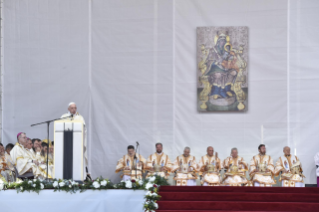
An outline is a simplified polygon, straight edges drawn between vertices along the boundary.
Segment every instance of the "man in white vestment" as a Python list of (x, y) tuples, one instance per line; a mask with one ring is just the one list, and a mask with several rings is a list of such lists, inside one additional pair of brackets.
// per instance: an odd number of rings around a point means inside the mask
[(190, 148), (185, 146), (184, 150), (184, 154), (178, 156), (174, 162), (172, 170), (172, 172), (176, 172), (174, 179), (176, 181), (176, 185), (179, 186), (196, 186), (196, 181), (197, 177), (196, 173), (197, 169), (197, 165), (195, 157), (190, 155)]
[(48, 170), (49, 175), (52, 176), (53, 176), (54, 170), (54, 166), (52, 162), (49, 157), (48, 164), (48, 169), (46, 164), (47, 162), (47, 152), (48, 144), (45, 142), (43, 140), (41, 145), (42, 147), (40, 152), (36, 152), (35, 157), (35, 158), (39, 163), (40, 164), (38, 166), (42, 169), (46, 171)]
[(172, 168), (172, 164), (168, 156), (163, 151), (163, 147), (162, 143), (157, 143), (155, 144), (156, 150), (156, 152), (150, 155), (147, 160), (146, 170), (148, 170), (149, 171), (146, 177), (157, 175), (167, 178)]
[(224, 177), (223, 184), (229, 186), (241, 186), (248, 183), (248, 182), (246, 178), (246, 171), (248, 171), (248, 165), (242, 157), (238, 156), (238, 152), (237, 148), (232, 148), (231, 151), (231, 156), (227, 157), (223, 162), (223, 166), (226, 171), (224, 175)]
[(207, 154), (204, 156), (202, 156), (199, 162), (199, 170), (202, 174), (202, 179), (201, 184), (204, 186), (219, 186), (221, 183), (220, 170), (223, 168), (219, 158), (218, 159), (218, 155), (217, 151), (214, 155), (214, 148), (210, 146), (208, 147), (207, 148)]
[(14, 168), (11, 162), (7, 160), (6, 153), (4, 148), (2, 144), (0, 142), (0, 174), (4, 177), (7, 182), (15, 182), (15, 177)]
[(121, 171), (123, 171), (123, 175), (121, 176), (124, 181), (131, 179), (142, 179), (143, 175), (144, 167), (146, 165), (146, 161), (144, 157), (141, 155), (135, 152), (135, 150), (134, 146), (130, 145), (129, 145), (127, 149), (128, 153), (121, 158), (117, 163), (116, 170), (115, 172), (117, 173)]
[[(9, 155), (10, 157), (10, 151), (13, 149), (14, 145), (12, 143), (8, 143), (6, 146), (5, 151), (6, 151), (6, 155)], [(11, 161), (11, 156), (10, 159)]]
[(273, 177), (274, 177), (274, 168), (273, 159), (268, 155), (266, 155), (266, 148), (264, 144), (260, 144), (258, 148), (259, 152), (259, 154), (254, 156), (251, 160), (250, 163), (249, 173), (253, 184), (256, 187), (270, 187), (274, 184), (276, 184)]
[[(32, 172), (35, 178), (46, 178), (46, 171), (38, 167), (39, 163), (38, 161), (33, 159), (31, 155), (29, 150), (26, 150), (26, 148), (27, 138), (25, 133), (22, 132), (17, 135), (17, 139), (18, 141), (10, 152), (10, 154), (12, 161), (15, 165), (18, 172), (21, 176), (27, 172)], [(48, 178), (53, 178), (49, 174)]]
[(10, 151), (13, 149), (14, 145), (12, 143), (8, 143), (6, 146), (5, 151), (5, 157), (8, 164), (8, 166), (12, 172), (12, 173), (14, 176), (14, 181), (16, 181), (16, 175), (14, 167), (14, 164), (10, 155)]
[(35, 160), (36, 159), (35, 156), (36, 158), (36, 153), (33, 149), (33, 144), (31, 139), (29, 138), (27, 138), (26, 149), (27, 150), (29, 151), (32, 158), (33, 159)]
[(74, 102), (70, 102), (68, 106), (68, 113), (62, 115), (61, 118), (63, 118), (70, 117), (71, 118), (67, 118), (66, 120), (75, 121), (79, 121), (83, 122), (84, 126), (84, 137), (83, 146), (84, 164), (85, 162), (84, 166), (87, 167), (88, 165), (87, 148), (87, 130), (84, 118), (77, 112), (77, 107), (75, 103)]
[(41, 139), (37, 138), (33, 138), (35, 139), (32, 139), (33, 147), (32, 148), (34, 153), (36, 154), (36, 149), (38, 148), (42, 148), (41, 145), (42, 143)]
[(280, 180), (282, 181), (282, 187), (305, 187), (303, 180), (303, 177), (301, 165), (300, 161), (298, 157), (290, 153), (290, 147), (286, 146), (283, 149), (284, 155), (280, 157), (279, 158), (276, 163), (275, 170), (275, 175), (278, 176), (281, 172), (281, 176)]

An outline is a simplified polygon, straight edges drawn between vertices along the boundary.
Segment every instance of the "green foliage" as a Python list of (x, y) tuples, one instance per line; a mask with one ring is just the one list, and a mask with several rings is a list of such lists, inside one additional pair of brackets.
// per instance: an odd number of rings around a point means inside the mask
[(114, 184), (108, 179), (100, 177), (92, 181), (84, 182), (82, 185), (72, 180), (54, 179), (50, 181), (43, 181), (38, 179), (21, 181), (22, 180), (12, 183), (7, 183), (4, 178), (0, 178), (0, 183), (3, 189), (14, 189), (18, 192), (35, 192), (39, 194), (40, 191), (44, 189), (52, 189), (56, 192), (64, 191), (68, 193), (84, 192), (89, 189), (94, 190), (120, 189), (146, 190), (144, 209), (146, 211), (155, 211), (158, 207), (157, 202), (162, 197), (158, 193), (159, 187), (163, 185), (169, 185), (166, 179), (160, 176), (153, 176), (143, 180), (132, 180), (122, 181), (118, 184)]

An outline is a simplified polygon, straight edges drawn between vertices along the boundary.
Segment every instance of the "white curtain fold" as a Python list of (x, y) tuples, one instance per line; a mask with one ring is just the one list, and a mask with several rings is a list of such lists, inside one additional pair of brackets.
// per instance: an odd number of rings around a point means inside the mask
[[(164, 150), (172, 159), (181, 154), (185, 146), (191, 146), (191, 152), (197, 159), (206, 154), (206, 146), (213, 146), (222, 160), (229, 156), (231, 147), (238, 147), (240, 155), (248, 162), (258, 152), (257, 147), (263, 141), (267, 146), (267, 153), (277, 160), (282, 154), (282, 147), (288, 145), (302, 161), (306, 183), (315, 183), (315, 167), (313, 163), (313, 157), (318, 150), (319, 125), (318, 118), (317, 81), (319, 77), (315, 60), (319, 55), (319, 44), (316, 37), (319, 29), (317, 26), (319, 2), (314, 0), (299, 1), (295, 0), (280, 1), (272, 0), (254, 1), (222, 0), (136, 0), (70, 0), (58, 1), (4, 0), (3, 19), (4, 23), (3, 112), (3, 143), (15, 143), (17, 132), (25, 131), (28, 137), (46, 138), (45, 126), (30, 128), (31, 124), (61, 116), (67, 109), (67, 105), (71, 100), (77, 103), (78, 109), (88, 124), (89, 142), (89, 164), (93, 177), (101, 176), (108, 177), (114, 181), (119, 180), (119, 175), (114, 173), (116, 161), (126, 153), (126, 147), (138, 141), (141, 145), (140, 152), (145, 158), (155, 150), (154, 144), (161, 141), (164, 145)], [(196, 30), (197, 26), (248, 26), (249, 30), (248, 87), (248, 111), (242, 114), (232, 113), (198, 113), (196, 107), (196, 66)], [(261, 125), (264, 130), (261, 136)]]

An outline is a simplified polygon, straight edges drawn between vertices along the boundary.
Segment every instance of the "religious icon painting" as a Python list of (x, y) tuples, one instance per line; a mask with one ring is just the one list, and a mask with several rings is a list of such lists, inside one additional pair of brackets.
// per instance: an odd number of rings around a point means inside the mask
[(217, 112), (222, 111), (231, 112), (243, 112), (247, 111), (248, 101), (248, 48), (248, 27), (244, 26), (237, 27), (197, 27), (197, 34), (197, 106), (199, 112)]

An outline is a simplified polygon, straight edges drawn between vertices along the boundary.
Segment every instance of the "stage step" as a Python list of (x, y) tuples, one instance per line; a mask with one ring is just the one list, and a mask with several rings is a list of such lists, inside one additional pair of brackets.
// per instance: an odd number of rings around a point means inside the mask
[[(187, 210), (187, 212), (225, 212), (225, 210)], [(185, 210), (157, 210), (155, 211), (164, 212), (185, 212)], [(239, 211), (233, 210), (230, 212), (253, 212), (251, 211)], [(253, 211), (256, 212), (270, 212), (268, 211)], [(274, 212), (286, 212), (284, 211), (271, 211)]]
[(160, 191), (163, 192), (250, 192), (257, 193), (255, 192), (270, 193), (299, 193), (297, 194), (304, 193), (314, 193), (319, 194), (319, 190), (318, 188), (310, 187), (297, 188), (271, 187), (248, 187), (218, 186), (214, 187), (206, 186), (161, 186)]
[(161, 186), (159, 193), (162, 197), (158, 203), (159, 207), (158, 212), (205, 212), (212, 211), (216, 212), (220, 211), (245, 212), (251, 211), (260, 212), (282, 212), (305, 211), (310, 212), (315, 211), (319, 211), (319, 188), (289, 188), (273, 187), (269, 188), (261, 187), (228, 187), (222, 186), (218, 187), (190, 186), (186, 187), (178, 186)]
[(310, 202), (319, 203), (319, 194), (309, 193), (311, 194), (303, 193), (275, 193), (277, 194), (271, 193), (260, 193), (230, 192), (198, 192), (194, 193), (190, 192), (158, 192), (162, 196), (161, 201), (245, 201), (268, 202)]
[(270, 203), (260, 202), (248, 202), (226, 201), (158, 201), (159, 209), (161, 209), (157, 211), (166, 210), (181, 210), (185, 211), (194, 210), (209, 210), (244, 211), (261, 211), (259, 210), (268, 211), (290, 211), (288, 212), (297, 211), (308, 211), (306, 212), (314, 211), (318, 211), (319, 207), (319, 203), (307, 203), (293, 202), (295, 203), (289, 202), (290, 203), (284, 202), (274, 202)]
[[(225, 210), (187, 210), (187, 212), (225, 212)], [(158, 211), (161, 212), (185, 212), (185, 210), (156, 210), (156, 212)], [(251, 211), (239, 211), (233, 210), (230, 212), (253, 212)], [(258, 210), (260, 211), (253, 211), (256, 212), (270, 212), (268, 211), (264, 211)], [(286, 212), (284, 211), (271, 211), (274, 212)]]

